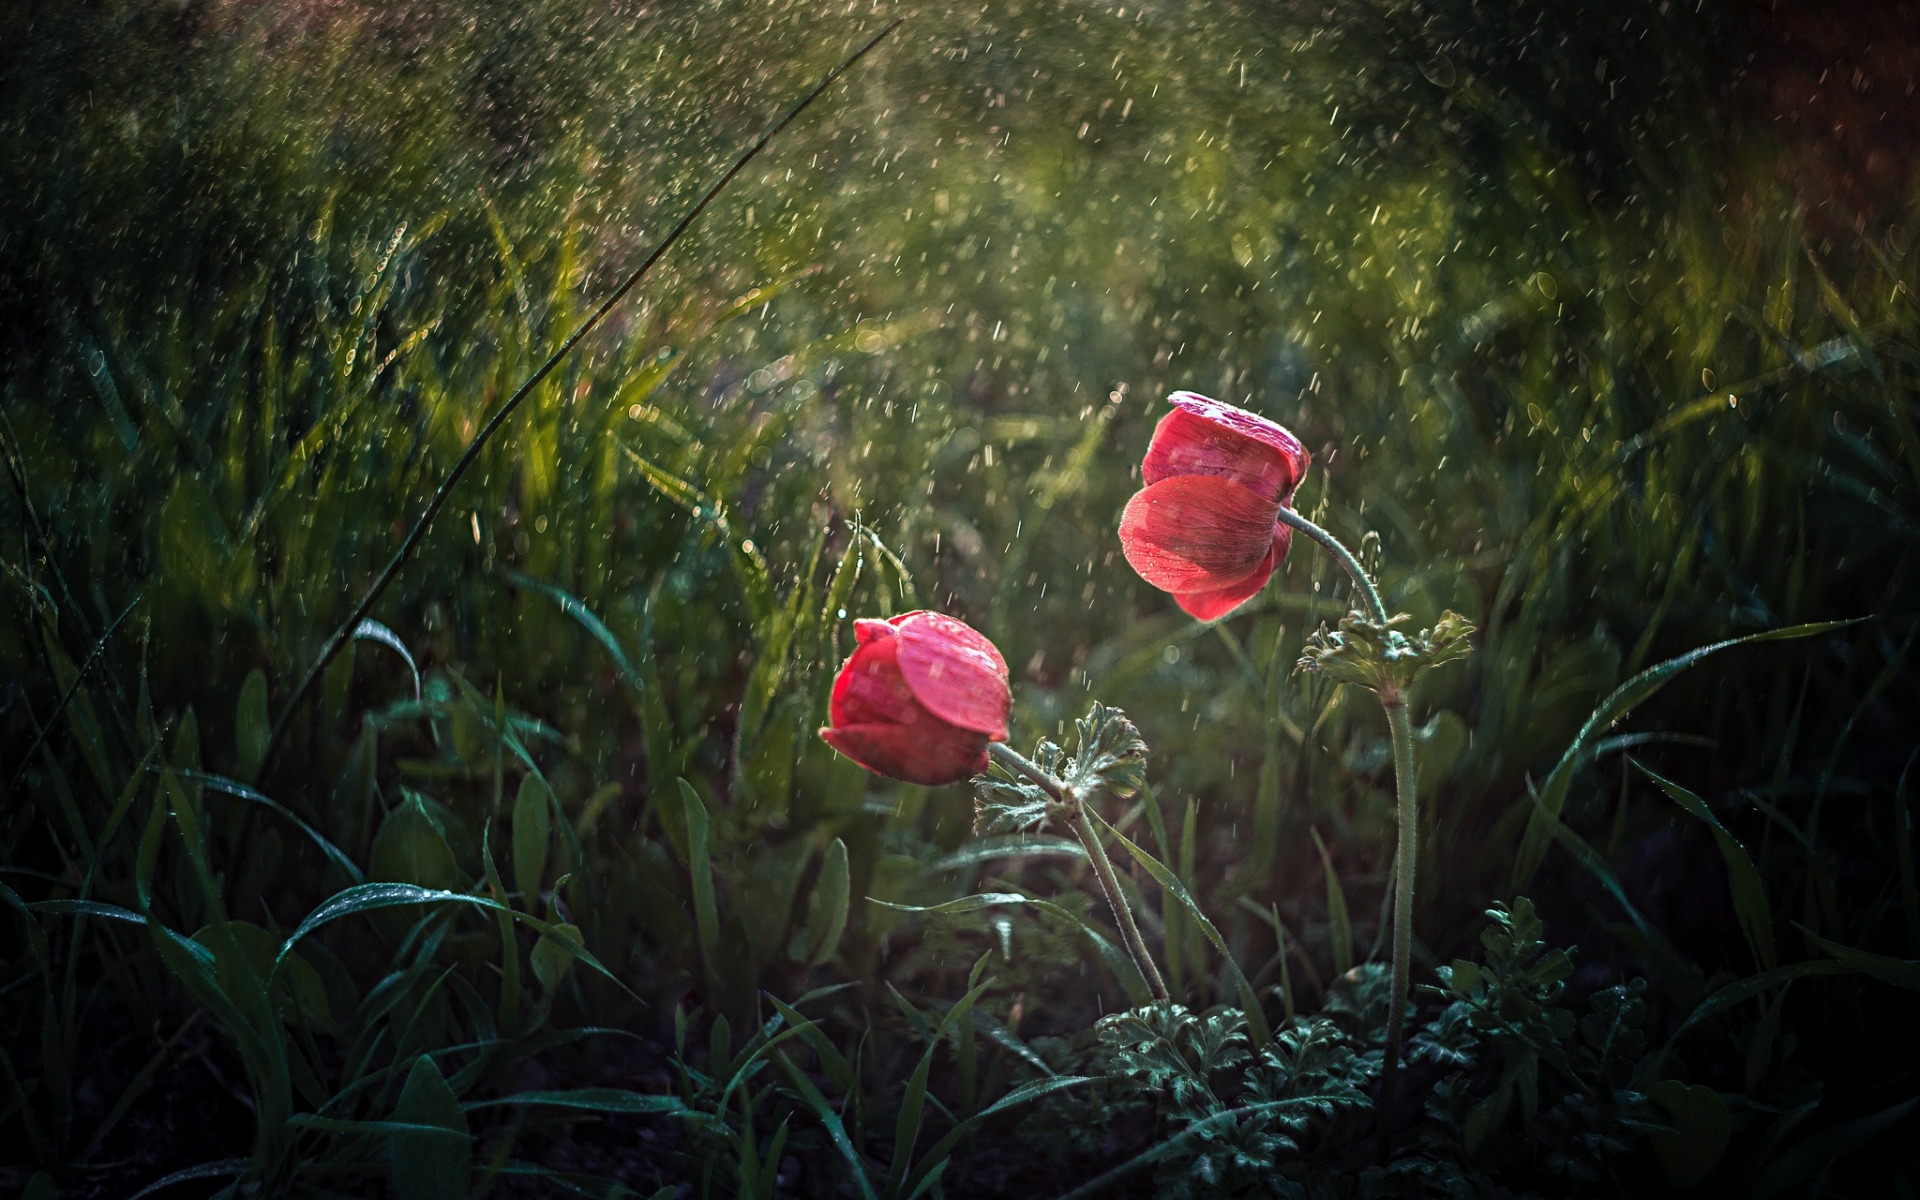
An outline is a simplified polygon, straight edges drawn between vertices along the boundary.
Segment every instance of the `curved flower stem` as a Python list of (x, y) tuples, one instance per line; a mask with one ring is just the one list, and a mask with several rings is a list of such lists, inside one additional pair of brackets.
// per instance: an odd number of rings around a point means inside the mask
[[(1417, 820), (1416, 783), (1411, 728), (1403, 692), (1389, 681), (1376, 690), (1390, 724), (1397, 797), (1397, 847), (1395, 855), (1392, 966), (1388, 1024), (1380, 1094), (1378, 1130), (1380, 1161), (1390, 1159), (1395, 1087), (1404, 1038), (1405, 1010), (1410, 984), (1411, 921), (1417, 859)], [(1359, 590), (1374, 622), (1384, 626), (1389, 618), (1377, 588), (1355, 556), (1332, 534), (1287, 506), (1280, 507), (1279, 520), (1313, 538), (1340, 562)]]
[(1371, 619), (1383, 625), (1387, 622), (1388, 616), (1376, 586), (1354, 555), (1334, 535), (1303, 516), (1290, 507), (1283, 505), (1279, 511), (1279, 520), (1311, 537), (1328, 551), (1345, 569), (1361, 592)]
[(1035, 783), (1054, 800), (1071, 810), (1069, 825), (1085, 849), (1131, 955), (1156, 998), (1165, 1002), (1171, 996), (1149, 952), (1121, 888), (1115, 869), (1085, 811), (1083, 798), (1074, 790), (1004, 743), (995, 742), (989, 744), (989, 753), (1005, 766)]

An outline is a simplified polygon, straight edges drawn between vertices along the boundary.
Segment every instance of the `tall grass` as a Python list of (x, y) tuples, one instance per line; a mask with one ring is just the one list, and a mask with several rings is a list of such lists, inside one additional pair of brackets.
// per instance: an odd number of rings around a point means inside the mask
[[(1157, 860), (1221, 937), (1146, 869), (1126, 878), (1176, 1000), (1240, 1006), (1236, 960), (1269, 1016), (1310, 1013), (1379, 957), (1393, 796), (1384, 722), (1343, 690), (1292, 667), (1346, 585), (1312, 555), (1232, 621), (1201, 627), (1136, 584), (1112, 534), (1160, 395), (1214, 390), (1299, 430), (1316, 468), (1300, 510), (1363, 547), (1393, 610), (1465, 612), (1484, 631), (1475, 657), (1411, 697), (1425, 819), (1415, 979), (1470, 951), (1483, 908), (1525, 892), (1556, 939), (1579, 940), (1580, 992), (1650, 978), (1651, 1028), (1686, 1032), (1666, 1060), (1731, 1099), (1723, 1184), (1800, 1187), (1911, 1094), (1913, 555), (1920, 525), (1920, 247), (1898, 230), (1846, 240), (1808, 225), (1766, 150), (1706, 135), (1740, 115), (1699, 40), (1739, 30), (1737, 15), (1635, 9), (1591, 47), (1555, 47), (1522, 14), (1477, 20), (1466, 7), (1353, 9), (1339, 18), (1222, 6), (914, 12), (892, 46), (741, 178), (612, 328), (582, 346), (487, 449), (374, 614), (265, 762), (269, 723), (493, 405), (509, 393), (782, 101), (877, 23), (837, 11), (25, 5), (5, 17), (5, 983), (1, 1121), (20, 1186), (128, 1192), (180, 1167), (265, 1192), (549, 1185), (606, 1193), (582, 1112), (658, 1135), (605, 1168), (632, 1190), (692, 1180), (699, 1193), (1062, 1191), (1101, 1150), (1060, 1130), (1104, 1013), (1131, 1003), (1085, 864), (1058, 840), (979, 840), (959, 793), (879, 784), (814, 739), (850, 616), (938, 607), (984, 630), (1014, 666), (1016, 742), (1062, 736), (1092, 697), (1125, 707), (1155, 751), (1148, 790), (1102, 816)], [(1582, 723), (1625, 681), (1698, 646), (1800, 623), (1865, 618), (1812, 640), (1729, 648), (1680, 675), (1615, 729)], [(248, 1131), (197, 1158), (155, 1147), (160, 1099), (212, 1092)], [(1044, 904), (914, 914), (977, 892), (1024, 893)], [(1008, 1098), (1044, 1100), (1029, 1128), (1043, 1153), (1009, 1134)], [(1604, 99), (1582, 54), (1625, 73)]]

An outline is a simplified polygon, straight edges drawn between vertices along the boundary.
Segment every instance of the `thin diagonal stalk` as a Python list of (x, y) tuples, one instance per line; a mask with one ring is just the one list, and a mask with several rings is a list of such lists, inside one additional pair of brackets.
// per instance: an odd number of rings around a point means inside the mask
[(100, 658), (114, 633), (144, 597), (144, 588), (107, 627), (96, 641), (46, 721), (41, 726), (35, 738), (18, 764), (4, 790), (0, 792), (0, 802), (9, 797), (24, 776), (33, 759), (64, 714), (86, 676)]
[(298, 684), (274, 724), (260, 768), (263, 773), (282, 738), (289, 721), (319, 677), (377, 603), (483, 447), (527, 397), (650, 271), (707, 206), (774, 138), (846, 72), (904, 21), (898, 17), (824, 76), (817, 85), (762, 134), (701, 197), (627, 278), (582, 322), (532, 375), (509, 397), (474, 436), (376, 580), (346, 620), (337, 627)]
[[(1406, 1003), (1410, 985), (1411, 921), (1417, 862), (1417, 801), (1411, 730), (1404, 694), (1390, 681), (1376, 690), (1389, 722), (1395, 772), (1397, 841), (1394, 875), (1393, 936), (1390, 1004), (1378, 1115), (1379, 1154), (1383, 1163), (1390, 1158), (1395, 1087), (1403, 1047)], [(1377, 587), (1357, 559), (1335, 536), (1285, 505), (1279, 512), (1280, 521), (1307, 534), (1332, 554), (1353, 579), (1373, 621), (1385, 627), (1389, 618)]]
[(989, 745), (989, 752), (1004, 765), (1031, 780), (1056, 801), (1068, 806), (1072, 814), (1068, 824), (1085, 849), (1131, 955), (1156, 998), (1162, 1001), (1170, 1000), (1170, 993), (1149, 952), (1122, 890), (1115, 869), (1085, 811), (1083, 798), (1036, 764), (1003, 743), (994, 742)]
[[(52, 538), (40, 518), (29, 489), (24, 463), (20, 459), (20, 441), (4, 408), (0, 408), (0, 451), (26, 520), (23, 532), (34, 542), (65, 602), (65, 611), (74, 620), (83, 639), (94, 641), (94, 636), (85, 609), (79, 602), (53, 548)], [(112, 704), (112, 710), (129, 742), (137, 742), (132, 714), (117, 677), (109, 675), (108, 697)], [(6, 793), (0, 793), (0, 799), (11, 793), (11, 783)]]

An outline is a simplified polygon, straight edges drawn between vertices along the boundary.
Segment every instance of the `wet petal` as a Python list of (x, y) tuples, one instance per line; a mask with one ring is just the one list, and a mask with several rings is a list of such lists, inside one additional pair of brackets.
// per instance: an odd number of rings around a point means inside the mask
[(1209, 475), (1229, 479), (1274, 502), (1288, 498), (1303, 476), (1310, 459), (1304, 447), (1289, 431), (1259, 415), (1188, 392), (1175, 392), (1169, 398), (1176, 407), (1159, 422), (1142, 465), (1142, 480), (1149, 485), (1180, 475)]
[(1215, 621), (1227, 615), (1265, 587), (1279, 561), (1284, 559), (1290, 544), (1290, 530), (1285, 526), (1276, 526), (1269, 553), (1254, 571), (1244, 578), (1222, 587), (1205, 590), (1175, 593), (1175, 602), (1188, 614), (1201, 621)]
[(1235, 586), (1254, 574), (1272, 556), (1278, 505), (1231, 481), (1210, 475), (1186, 475), (1162, 480), (1136, 494), (1126, 506), (1119, 529), (1124, 554), (1147, 583), (1175, 594), (1211, 591)]
[(934, 612), (921, 612), (898, 624), (898, 667), (919, 703), (936, 718), (1000, 741), (1008, 735), (1006, 720), (1011, 703), (1007, 666), (997, 649), (988, 639), (960, 620)]
[(915, 724), (927, 721), (927, 716), (897, 665), (900, 646), (897, 636), (883, 636), (862, 644), (842, 667), (834, 682), (829, 708), (830, 721), (835, 727), (878, 723)]
[(863, 618), (854, 621), (856, 644), (863, 646), (878, 639), (894, 637), (896, 633), (894, 626), (898, 623), (898, 618), (892, 621)]
[(916, 727), (880, 723), (820, 729), (819, 734), (832, 748), (869, 770), (905, 782), (930, 786), (959, 782), (986, 771), (988, 763), (986, 735), (938, 724)]

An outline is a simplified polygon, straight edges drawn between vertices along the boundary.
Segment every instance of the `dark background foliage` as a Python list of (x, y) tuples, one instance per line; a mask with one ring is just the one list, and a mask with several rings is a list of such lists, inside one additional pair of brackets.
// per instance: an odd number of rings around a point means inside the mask
[[(1725, 1095), (1736, 1137), (1716, 1186), (1870, 1192), (1914, 1092), (1914, 555), (1920, 523), (1912, 5), (1416, 3), (893, 6), (343, 0), (25, 1), (0, 12), (0, 398), (10, 478), (0, 503), (9, 615), (0, 626), (4, 933), (5, 1162), (74, 1194), (121, 1194), (194, 1162), (239, 1157), (268, 1188), (385, 1187), (389, 1131), (266, 1126), (276, 1086), (293, 1112), (372, 1122), (436, 1092), (409, 1072), (431, 1050), (463, 1101), (590, 1083), (706, 1104), (753, 1031), (810, 990), (822, 1043), (792, 1050), (879, 1164), (929, 1032), (989, 952), (992, 983), (932, 1075), (951, 1113), (978, 1111), (1038, 1068), (1090, 1070), (1094, 1021), (1127, 998), (1075, 920), (1104, 928), (1080, 863), (1051, 843), (975, 839), (968, 796), (870, 779), (812, 738), (853, 616), (939, 606), (991, 635), (1015, 671), (1015, 744), (1062, 735), (1093, 698), (1125, 708), (1155, 751), (1145, 796), (1106, 815), (1178, 870), (1275, 1015), (1321, 1008), (1343, 970), (1379, 950), (1393, 818), (1385, 725), (1369, 700), (1292, 670), (1306, 633), (1346, 611), (1346, 582), (1302, 542), (1266, 594), (1219, 627), (1198, 627), (1126, 570), (1113, 530), (1166, 390), (1190, 386), (1286, 422), (1316, 459), (1297, 503), (1377, 563), (1390, 609), (1471, 617), (1479, 649), (1418, 688), (1423, 826), (1416, 973), (1477, 953), (1488, 904), (1530, 893), (1582, 999), (1642, 975), (1655, 1042), (1733, 980), (1854, 949), (1857, 971), (1776, 985), (1687, 1035), (1667, 1072)], [(722, 1193), (850, 1186), (816, 1115), (768, 1051), (724, 1121), (471, 1109), (480, 1157)], [(481, 422), (788, 99), (894, 14), (903, 28), (771, 147), (486, 450), (357, 639), (264, 762), (264, 732)], [(1595, 852), (1514, 874), (1538, 789), (1606, 694), (1641, 670), (1705, 644), (1797, 623), (1859, 618), (1843, 630), (1716, 653), (1647, 699), (1572, 776), (1561, 815)], [(945, 1188), (1052, 1195), (1133, 1134), (1117, 1098), (1106, 1144), (1002, 1118), (959, 1145)], [(280, 941), (353, 873), (493, 896), (541, 927), (436, 906), (349, 916), (306, 939), (291, 984), (270, 979), (228, 920)], [(1170, 982), (1195, 1011), (1237, 1000), (1192, 915), (1135, 876)], [(1756, 866), (1768, 949), (1750, 940), (1716, 835), (1633, 763), (1692, 790)], [(878, 907), (1018, 888), (1065, 906), (920, 917)], [(249, 1050), (246, 1032), (285, 1025), (314, 1078)], [(1641, 1137), (1591, 1190), (1660, 1183)], [(200, 986), (159, 928), (221, 948)], [(630, 1034), (592, 1055), (554, 1032), (587, 1025)], [(1503, 1187), (1555, 1189), (1506, 1159), (1481, 1163)], [(788, 1168), (747, 1169), (786, 1120)], [(568, 958), (564, 924), (627, 990)], [(309, 971), (318, 1014), (277, 1016)], [(152, 916), (152, 927), (60, 906), (78, 900)], [(170, 1135), (182, 1103), (225, 1115)], [(290, 1166), (305, 1155), (348, 1173), (321, 1183)]]

